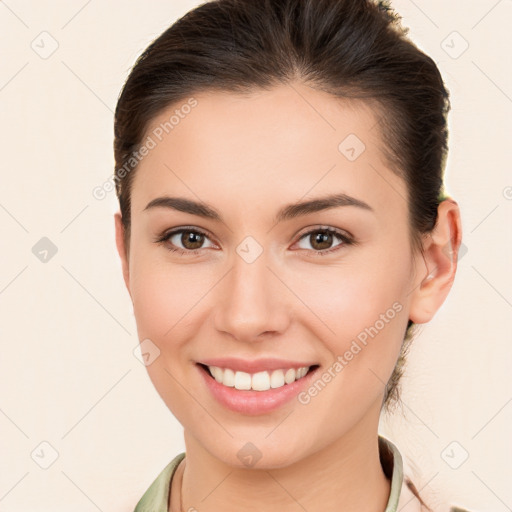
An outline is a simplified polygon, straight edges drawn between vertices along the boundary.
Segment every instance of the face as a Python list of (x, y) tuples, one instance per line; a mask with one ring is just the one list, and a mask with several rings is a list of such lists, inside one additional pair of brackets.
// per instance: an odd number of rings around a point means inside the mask
[[(346, 102), (299, 84), (243, 95), (214, 92), (196, 94), (193, 109), (173, 106), (154, 119), (146, 134), (156, 143), (139, 164), (132, 186), (130, 253), (125, 263), (125, 279), (131, 296), (140, 340), (152, 347), (152, 362), (146, 368), (162, 399), (184, 427), (186, 438), (224, 463), (240, 467), (245, 449), (262, 455), (259, 467), (280, 467), (301, 460), (346, 438), (376, 431), (385, 386), (397, 360), (409, 316), (411, 292), (415, 286), (415, 259), (408, 235), (407, 189), (404, 182), (393, 173), (384, 159), (377, 115), (368, 104)], [(160, 128), (179, 109), (168, 135)], [(200, 204), (194, 210), (189, 203), (156, 198), (179, 198)], [(304, 366), (311, 368), (305, 376), (289, 371)], [(217, 380), (205, 369), (209, 365), (229, 370), (213, 370)], [(258, 385), (264, 390), (236, 389)], [(302, 208), (289, 206), (305, 202), (310, 205)], [(333, 203), (312, 200), (334, 199)]]

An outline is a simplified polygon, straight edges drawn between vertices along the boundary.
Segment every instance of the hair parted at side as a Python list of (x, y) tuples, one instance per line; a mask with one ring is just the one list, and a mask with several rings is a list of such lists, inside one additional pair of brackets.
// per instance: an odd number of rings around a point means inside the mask
[[(123, 87), (116, 106), (114, 126), (115, 181), (125, 233), (125, 242), (129, 249), (131, 216), (130, 205), (131, 188), (138, 161), (134, 156), (143, 142), (150, 122), (164, 110), (203, 91), (224, 91), (242, 94), (296, 81), (343, 99), (360, 99), (371, 104), (378, 116), (384, 154), (392, 170), (406, 181), (408, 195), (410, 239), (414, 249), (421, 250), (421, 237), (435, 228), (438, 204), (444, 199), (443, 176), (448, 148), (447, 114), (450, 108), (449, 95), (436, 64), (407, 38), (408, 30), (402, 27), (400, 19), (388, 2), (364, 0), (213, 0), (202, 4), (185, 14), (151, 43), (138, 58)], [(399, 381), (404, 369), (406, 354), (413, 337), (415, 325), (409, 320), (397, 364), (386, 387), (383, 405), (389, 412), (391, 404), (399, 402)]]

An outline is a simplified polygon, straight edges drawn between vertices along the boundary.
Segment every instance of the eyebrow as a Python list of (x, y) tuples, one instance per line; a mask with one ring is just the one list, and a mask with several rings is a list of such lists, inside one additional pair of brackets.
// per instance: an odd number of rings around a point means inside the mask
[[(339, 193), (300, 202), (289, 204), (280, 209), (274, 220), (275, 224), (281, 222), (305, 215), (333, 208), (347, 206), (352, 206), (374, 212), (373, 208), (365, 202), (343, 193)], [(149, 202), (145, 208), (144, 211), (154, 208), (163, 207), (221, 222), (224, 222), (220, 214), (212, 207), (206, 204), (185, 198), (179, 197), (162, 196), (154, 199)]]

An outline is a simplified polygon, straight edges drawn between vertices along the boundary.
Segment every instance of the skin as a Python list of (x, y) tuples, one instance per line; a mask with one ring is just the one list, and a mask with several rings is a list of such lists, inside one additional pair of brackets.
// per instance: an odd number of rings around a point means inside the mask
[[(409, 238), (406, 184), (389, 169), (384, 158), (377, 116), (368, 104), (343, 101), (298, 83), (243, 95), (211, 91), (194, 95), (199, 104), (140, 162), (133, 183), (130, 247), (126, 247), (120, 213), (115, 214), (117, 248), (121, 259), (124, 278), (133, 306), (140, 341), (148, 338), (160, 349), (160, 356), (146, 368), (157, 391), (184, 428), (186, 459), (177, 474), (183, 477), (182, 510), (193, 507), (202, 512), (246, 510), (327, 512), (342, 509), (346, 512), (385, 510), (391, 487), (383, 472), (378, 453), (378, 425), (385, 384), (393, 372), (409, 317), (416, 323), (427, 323), (443, 303), (455, 277), (461, 234), (459, 205), (449, 198), (439, 205), (437, 228), (423, 239), (424, 254), (414, 253)], [(322, 391), (306, 405), (295, 399), (267, 415), (245, 415), (226, 409), (211, 396), (195, 363), (205, 358), (232, 356), (246, 359), (272, 357), (315, 362), (325, 371), (362, 331), (376, 322), (396, 301), (403, 307)], [(352, 206), (337, 207), (276, 223), (273, 216), (284, 205), (341, 191), (370, 205), (373, 212)], [(208, 232), (198, 255), (180, 255), (153, 241), (164, 231), (189, 225)], [(179, 196), (209, 204), (221, 214), (224, 223), (165, 208), (144, 209), (151, 200), (162, 195)], [(325, 247), (303, 233), (329, 226), (350, 233), (358, 243), (348, 246), (335, 236)], [(350, 132), (363, 141), (367, 149), (354, 161), (349, 161), (337, 147)], [(236, 247), (250, 234), (264, 250), (250, 265), (236, 253)], [(250, 440), (263, 456), (253, 468), (245, 467), (236, 454)], [(175, 104), (152, 121), (148, 134), (175, 111)], [(177, 476), (172, 484), (173, 510), (181, 487)], [(193, 247), (177, 235), (171, 240), (183, 250)], [(313, 254), (335, 247), (339, 249), (320, 257)]]

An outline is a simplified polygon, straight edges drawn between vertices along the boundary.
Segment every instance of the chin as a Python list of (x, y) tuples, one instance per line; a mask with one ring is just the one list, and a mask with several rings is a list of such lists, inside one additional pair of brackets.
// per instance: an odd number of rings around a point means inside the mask
[(212, 446), (212, 436), (205, 439), (204, 447), (211, 455), (225, 464), (238, 469), (254, 469), (269, 470), (283, 468), (298, 462), (309, 455), (303, 439), (299, 439), (295, 442), (290, 437), (282, 436), (271, 440), (267, 437), (271, 429), (265, 429), (265, 433), (251, 436), (236, 436), (223, 443), (216, 443)]

